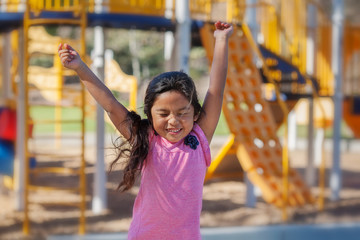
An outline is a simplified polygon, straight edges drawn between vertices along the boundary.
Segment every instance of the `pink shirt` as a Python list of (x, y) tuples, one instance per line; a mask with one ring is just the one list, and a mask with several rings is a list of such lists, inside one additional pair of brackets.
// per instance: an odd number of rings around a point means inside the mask
[(202, 196), (204, 179), (206, 171), (206, 167), (210, 165), (211, 159), (209, 145), (204, 133), (198, 125), (194, 124), (193, 130), (191, 131), (190, 135), (196, 136), (200, 144), (194, 150), (188, 145), (184, 145), (184, 140), (174, 143), (170, 142), (158, 135), (152, 133), (150, 137), (150, 148), (142, 174), (140, 189), (135, 201), (133, 209), (133, 219), (128, 234), (128, 239), (142, 239), (149, 240), (154, 239), (159, 240), (164, 239), (169, 240), (182, 239), (201, 239), (200, 232), (200, 216), (202, 205)]

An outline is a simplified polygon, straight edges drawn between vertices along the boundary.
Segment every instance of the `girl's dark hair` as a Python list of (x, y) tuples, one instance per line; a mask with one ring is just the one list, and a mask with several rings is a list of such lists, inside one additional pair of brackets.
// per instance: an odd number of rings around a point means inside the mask
[(121, 191), (125, 191), (131, 188), (144, 165), (149, 149), (148, 133), (150, 125), (152, 128), (152, 120), (151, 109), (158, 95), (168, 91), (176, 91), (184, 95), (194, 108), (194, 116), (198, 116), (198, 120), (201, 117), (202, 109), (198, 99), (194, 82), (186, 73), (179, 71), (173, 72), (165, 72), (155, 77), (149, 84), (146, 91), (144, 101), (144, 112), (148, 119), (143, 119), (136, 113), (132, 111), (128, 114), (126, 121), (130, 127), (130, 136), (128, 140), (121, 143), (117, 148), (119, 152), (115, 160), (110, 164), (110, 170), (121, 159), (125, 158), (126, 160), (124, 170), (124, 175), (122, 180), (118, 186), (117, 189)]

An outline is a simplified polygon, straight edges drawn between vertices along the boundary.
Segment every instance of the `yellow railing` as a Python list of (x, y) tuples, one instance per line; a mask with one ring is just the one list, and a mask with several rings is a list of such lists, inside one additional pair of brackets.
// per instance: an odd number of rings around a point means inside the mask
[(198, 19), (208, 21), (222, 20), (234, 23), (239, 23), (243, 21), (245, 12), (245, 0), (196, 0), (192, 1), (189, 1), (190, 14), (193, 19)]
[[(111, 0), (105, 1), (101, 5), (97, 5), (94, 0), (27, 0), (9, 0), (4, 3), (0, 3), (0, 5), (8, 12), (13, 12), (24, 11), (24, 9), (21, 5), (29, 4), (32, 11), (37, 12), (45, 10), (46, 11), (67, 11), (76, 12), (80, 11), (83, 6), (86, 6), (87, 12), (93, 13), (97, 7), (102, 7), (105, 12), (112, 13), (147, 15), (158, 16), (164, 16), (166, 11), (174, 11), (175, 7), (175, 0), (170, 0), (170, 3), (165, 0)], [(245, 13), (245, 0), (191, 0), (189, 3), (190, 13), (192, 18), (196, 19), (209, 21), (219, 19), (238, 23), (242, 21)]]
[(76, 12), (81, 10), (84, 5), (87, 1), (83, 0), (33, 0), (29, 0), (28, 2), (31, 9), (31, 10), (36, 11), (67, 11)]
[(6, 12), (16, 12), (21, 11), (21, 4), (25, 4), (20, 0), (9, 0), (4, 2), (0, 1), (0, 7), (1, 11)]
[[(136, 14), (149, 15), (160, 16), (164, 16), (166, 8), (166, 0), (131, 0), (125, 1), (113, 0), (109, 0), (107, 4), (103, 6), (108, 7), (108, 11), (111, 13), (115, 13)], [(92, 0), (89, 3), (89, 9), (92, 10), (94, 5)]]
[(316, 19), (317, 25), (315, 30), (316, 34), (315, 52), (315, 58), (314, 77), (318, 80), (319, 86), (319, 96), (330, 96), (334, 94), (334, 79), (333, 74), (331, 68), (331, 38), (332, 40), (331, 31), (331, 20), (325, 12), (321, 5), (320, 5), (315, 1), (311, 0), (307, 0), (307, 2), (313, 5), (316, 9)]
[(306, 1), (294, 0), (270, 0), (268, 1), (261, 1), (252, 6), (248, 5), (247, 7), (256, 8), (258, 23), (260, 27), (260, 39), (262, 39), (262, 44), (267, 48), (281, 56), (287, 59), (293, 64), (298, 67), (301, 73), (306, 74), (307, 33), (309, 29), (306, 23), (307, 15), (307, 4), (314, 4), (316, 9), (317, 23), (316, 31), (317, 41), (315, 49), (316, 50), (314, 76), (319, 82), (321, 96), (333, 95), (333, 75), (331, 69), (331, 28), (330, 21), (319, 5), (315, 4), (310, 0)]
[(191, 16), (197, 18), (204, 18), (204, 20), (209, 20), (211, 15), (212, 5), (212, 0), (197, 0), (193, 1), (189, 1), (189, 5), (190, 11)]
[[(9, 0), (4, 3), (0, 2), (0, 6), (7, 12), (13, 12), (24, 11), (24, 8), (19, 6), (23, 5), (28, 4), (32, 11), (36, 12), (43, 11), (59, 11), (77, 12), (81, 10), (85, 5), (88, 12), (95, 12), (95, 0), (26, 0)], [(166, 8), (166, 0), (126, 0), (128, 1), (120, 0), (108, 0), (100, 6), (103, 7), (110, 13), (138, 14), (161, 16), (165, 16), (164, 15)], [(175, 5), (175, 0), (171, 0), (173, 1), (172, 7)]]
[(301, 72), (305, 72), (306, 60), (306, 24), (303, 24), (303, 20), (300, 21), (299, 17), (303, 17), (300, 19), (306, 19), (306, 2), (302, 1), (294, 0), (287, 1), (283, 0), (275, 0), (269, 3), (267, 2), (261, 2), (253, 6), (248, 6), (246, 7), (256, 8), (259, 21), (258, 23), (260, 27), (260, 37), (264, 46), (270, 50), (287, 59), (295, 65), (298, 66)]

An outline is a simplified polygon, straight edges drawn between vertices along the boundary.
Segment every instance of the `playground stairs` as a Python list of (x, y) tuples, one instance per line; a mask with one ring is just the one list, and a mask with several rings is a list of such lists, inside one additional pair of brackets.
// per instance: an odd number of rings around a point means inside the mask
[[(23, 230), (24, 234), (29, 234), (32, 211), (36, 210), (36, 205), (46, 206), (55, 205), (74, 207), (79, 209), (79, 233), (83, 234), (85, 230), (86, 193), (85, 156), (85, 89), (78, 78), (76, 85), (65, 85), (66, 78), (72, 74), (62, 68), (57, 52), (59, 44), (64, 41), (70, 42), (79, 52), (84, 59), (85, 55), (85, 29), (87, 25), (86, 9), (83, 0), (76, 4), (71, 1), (65, 1), (63, 5), (48, 4), (44, 6), (35, 1), (28, 1), (24, 16), (23, 28), (24, 36), (24, 62), (25, 76), (24, 80), (25, 91), (24, 95), (25, 101), (25, 128), (30, 130), (25, 131), (24, 147), (25, 151), (25, 201)], [(48, 35), (43, 28), (37, 25), (49, 26), (49, 25), (69, 25), (80, 33), (78, 39), (66, 40)], [(52, 11), (67, 13), (71, 18), (56, 17), (56, 13), (51, 19), (47, 17), (42, 13)], [(37, 63), (41, 57), (54, 59), (52, 67), (45, 67)], [(51, 185), (43, 180), (50, 175), (58, 179), (57, 185)], [(78, 145), (78, 151), (69, 151), (69, 143)], [(50, 202), (43, 202), (41, 197), (47, 195), (54, 199)], [(70, 133), (65, 133), (64, 128), (71, 125), (75, 129)], [(64, 192), (71, 192), (72, 199), (63, 199)], [(40, 101), (35, 97), (41, 92), (44, 100)], [(64, 186), (65, 181), (71, 181), (71, 188)], [(42, 129), (46, 129), (52, 133), (41, 134)]]
[[(252, 45), (242, 26), (237, 25), (229, 41), (229, 66), (225, 91), (224, 96), (223, 111), (231, 133), (230, 137), (212, 163), (207, 174), (206, 179), (211, 179), (213, 175), (225, 156), (231, 155), (236, 157), (252, 183), (261, 189), (264, 200), (278, 207), (283, 208), (287, 206), (300, 206), (314, 201), (309, 189), (295, 170), (289, 167), (288, 172), (284, 172), (283, 163), (283, 149), (276, 134), (277, 126), (272, 109), (267, 101), (263, 98), (262, 87), (262, 78), (253, 60), (253, 54), (254, 50)], [(212, 51), (214, 42), (210, 41), (213, 30), (211, 24), (206, 24), (201, 30), (201, 35), (208, 57), (211, 61), (213, 53)], [(287, 112), (283, 112), (283, 116), (287, 117)], [(288, 178), (284, 178), (284, 173), (288, 174)]]

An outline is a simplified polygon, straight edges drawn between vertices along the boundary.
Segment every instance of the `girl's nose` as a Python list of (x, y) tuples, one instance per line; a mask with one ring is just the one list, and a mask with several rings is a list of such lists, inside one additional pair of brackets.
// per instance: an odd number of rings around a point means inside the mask
[(178, 124), (179, 121), (177, 116), (173, 115), (171, 115), (171, 116), (168, 122), (170, 123), (168, 124), (174, 125)]

